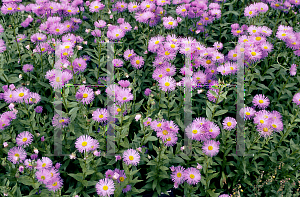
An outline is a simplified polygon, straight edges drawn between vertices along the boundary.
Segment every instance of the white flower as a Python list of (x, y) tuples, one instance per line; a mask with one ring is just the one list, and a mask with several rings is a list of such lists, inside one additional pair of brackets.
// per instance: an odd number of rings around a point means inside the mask
[(6, 142), (3, 143), (4, 148), (8, 147), (8, 143)]
[(19, 78), (22, 79), (22, 74), (21, 75), (20, 73)]
[(135, 117), (136, 122), (137, 121), (141, 118), (141, 114), (137, 114)]
[(35, 148), (34, 151), (35, 154), (38, 154), (39, 153), (38, 149)]

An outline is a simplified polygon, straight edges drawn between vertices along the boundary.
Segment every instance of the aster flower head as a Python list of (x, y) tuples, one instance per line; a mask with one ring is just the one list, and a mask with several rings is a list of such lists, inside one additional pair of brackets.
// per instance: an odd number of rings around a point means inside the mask
[(35, 176), (36, 174), (36, 177), (40, 183), (45, 184), (47, 184), (51, 179), (51, 175), (49, 170), (47, 169), (43, 169), (36, 171)]
[(254, 106), (260, 108), (260, 109), (264, 109), (269, 106), (270, 102), (269, 98), (261, 94), (257, 94), (259, 95), (255, 95), (252, 102)]
[(22, 67), (23, 72), (28, 73), (26, 72), (31, 72), (33, 69), (33, 65), (29, 64), (27, 64), (23, 65), (23, 69)]
[(250, 107), (244, 107), (246, 108), (242, 108), (239, 113), (241, 117), (244, 117), (244, 119), (249, 120), (253, 118), (256, 112), (255, 109), (254, 109)]
[(104, 5), (98, 1), (94, 1), (90, 4), (89, 8), (90, 12), (99, 12), (99, 11), (104, 9), (105, 5)]
[(170, 17), (163, 17), (163, 24), (166, 29), (174, 29), (177, 25), (178, 27), (178, 24), (177, 19), (176, 21), (173, 17), (169, 16)]
[(219, 150), (219, 146), (220, 142), (218, 140), (217, 142), (213, 140), (208, 140), (204, 142), (202, 149), (204, 153), (205, 154), (211, 157), (212, 157), (218, 154)]
[(91, 151), (91, 147), (93, 146), (95, 142), (93, 138), (87, 135), (83, 135), (78, 138), (77, 139), (75, 143), (75, 146), (80, 153), (87, 152)]
[(114, 194), (115, 187), (114, 183), (112, 179), (108, 179), (107, 178), (103, 179), (99, 180), (100, 181), (96, 184), (95, 188), (96, 187), (97, 194), (101, 196), (109, 196)]
[(131, 189), (131, 185), (126, 185), (126, 187), (121, 191), (124, 193), (126, 193), (130, 191)]
[(172, 170), (171, 178), (174, 183), (181, 184), (185, 181), (185, 177), (184, 176), (185, 172), (185, 168), (181, 166), (176, 166), (178, 167), (174, 167), (173, 172)]
[(59, 175), (58, 177), (50, 178), (52, 179), (48, 181), (46, 185), (46, 188), (49, 190), (54, 192), (62, 188), (63, 184), (63, 181)]
[(296, 93), (293, 97), (292, 101), (298, 106), (300, 107), (300, 93)]
[(116, 67), (122, 67), (123, 65), (123, 61), (120, 59), (113, 59), (112, 62), (115, 68)]
[(19, 134), (18, 135), (16, 139), (16, 141), (18, 145), (18, 146), (22, 146), (24, 147), (28, 146), (32, 143), (33, 139), (33, 135), (27, 131), (25, 131)]
[(127, 88), (130, 84), (131, 83), (127, 80), (121, 80), (117, 83), (124, 88)]
[(140, 69), (144, 64), (144, 60), (142, 56), (135, 56), (130, 60), (132, 61), (130, 61), (133, 67), (137, 69)]
[(166, 92), (169, 91), (174, 91), (176, 87), (176, 83), (175, 79), (169, 76), (166, 76), (159, 80), (159, 85), (162, 90)]
[(14, 147), (10, 149), (8, 153), (8, 160), (12, 162), (14, 164), (23, 163), (24, 159), (25, 160), (27, 156), (27, 154), (24, 148), (20, 147)]
[(119, 92), (118, 90), (116, 97), (117, 101), (119, 101), (121, 103), (129, 102), (129, 101), (133, 100), (133, 96), (130, 89), (126, 88), (119, 88)]
[(42, 157), (42, 159), (38, 159), (37, 162), (37, 166), (35, 167), (39, 170), (46, 169), (50, 170), (51, 169), (53, 164), (51, 159), (47, 157)]
[(291, 76), (295, 76), (297, 72), (297, 65), (296, 64), (292, 64), (290, 70), (290, 74)]
[(70, 119), (66, 117), (62, 117), (58, 114), (55, 114), (53, 117), (52, 122), (53, 126), (57, 128), (63, 128), (67, 126), (68, 126), (68, 124), (70, 121)]
[(191, 167), (187, 168), (184, 172), (184, 178), (187, 183), (191, 185), (196, 185), (199, 181), (200, 183), (201, 177), (201, 175), (198, 169), (193, 167)]
[(177, 135), (173, 133), (169, 133), (166, 137), (166, 141), (165, 139), (164, 143), (165, 141), (164, 145), (168, 147), (170, 146), (174, 146), (176, 143), (178, 139)]
[(80, 88), (76, 94), (76, 96), (79, 96), (79, 94), (82, 94), (82, 98), (81, 99), (77, 99), (77, 100), (82, 102), (84, 104), (90, 104), (94, 99), (94, 93), (92, 89), (87, 87), (84, 88), (81, 89)]
[(137, 166), (137, 165), (140, 161), (140, 156), (138, 152), (136, 150), (132, 149), (127, 149), (129, 150), (124, 151), (123, 155), (123, 159), (126, 164), (128, 165), (133, 164), (131, 165)]
[(135, 55), (136, 57), (136, 52), (135, 54), (134, 50), (127, 49), (124, 53), (124, 56), (123, 56), (125, 60), (128, 60), (126, 61), (131, 60)]
[(231, 130), (235, 128), (237, 123), (235, 119), (231, 117), (226, 117), (223, 121), (223, 126), (225, 130)]
[(259, 124), (261, 125), (257, 125), (257, 130), (260, 134), (261, 136), (266, 138), (267, 137), (271, 136), (272, 135), (274, 130), (272, 126), (270, 125), (272, 124)]
[(103, 108), (102, 109), (98, 109), (93, 112), (92, 117), (93, 115), (93, 120), (97, 121), (98, 122), (103, 122), (107, 121), (108, 114), (107, 109)]

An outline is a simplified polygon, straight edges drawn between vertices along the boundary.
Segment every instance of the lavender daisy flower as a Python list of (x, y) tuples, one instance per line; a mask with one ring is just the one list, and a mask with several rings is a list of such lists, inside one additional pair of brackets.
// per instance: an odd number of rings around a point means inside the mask
[(37, 166), (35, 167), (39, 170), (46, 169), (50, 170), (51, 169), (53, 164), (51, 159), (47, 157), (42, 157), (42, 159), (38, 159), (37, 162)]
[(33, 140), (33, 135), (27, 131), (25, 131), (19, 134), (18, 135), (16, 139), (16, 141), (18, 145), (18, 146), (22, 146), (25, 147), (31, 144)]
[(6, 46), (4, 41), (1, 39), (0, 40), (0, 53), (4, 52), (6, 50)]
[(268, 98), (261, 94), (257, 95), (255, 95), (252, 102), (254, 106), (260, 108), (260, 109), (264, 109), (269, 106), (270, 102), (270, 100)]
[(212, 157), (218, 154), (219, 150), (219, 146), (220, 142), (218, 140), (217, 142), (213, 140), (208, 140), (204, 142), (202, 149), (204, 153), (205, 154), (211, 157)]
[(123, 159), (126, 164), (128, 165), (133, 164), (131, 165), (137, 166), (137, 164), (138, 164), (140, 160), (140, 156), (138, 152), (136, 150), (132, 149), (127, 149), (129, 150), (124, 151), (123, 155)]
[(226, 117), (223, 121), (223, 127), (225, 130), (229, 130), (229, 131), (235, 128), (237, 123), (235, 119), (231, 117)]
[(70, 119), (66, 117), (67, 118), (63, 117), (59, 117), (61, 116), (59, 114), (55, 114), (52, 120), (52, 123), (54, 127), (61, 129), (63, 126), (63, 128), (67, 126), (68, 126), (68, 124), (70, 121)]
[(25, 64), (24, 66), (23, 64), (23, 70), (22, 68), (23, 72), (28, 73), (26, 72), (31, 72), (33, 69), (33, 65), (29, 64)]
[(44, 169), (36, 171), (35, 176), (36, 174), (36, 177), (40, 183), (45, 184), (46, 184), (51, 180), (51, 176), (50, 171), (46, 169)]
[(200, 183), (201, 178), (201, 174), (200, 174), (199, 170), (193, 167), (191, 167), (187, 168), (184, 172), (184, 178), (187, 183), (191, 185), (196, 185), (199, 181)]
[(245, 120), (249, 120), (253, 118), (256, 112), (253, 108), (249, 107), (246, 107), (241, 109), (239, 114), (240, 114), (241, 117), (247, 119)]
[(131, 92), (132, 91), (126, 88), (120, 88), (118, 92), (117, 93), (116, 97), (117, 101), (121, 103), (128, 102), (131, 100), (133, 100), (133, 96)]
[(107, 178), (103, 179), (99, 180), (99, 181), (96, 185), (97, 194), (101, 196), (109, 196), (114, 194), (115, 186), (114, 188), (114, 183), (112, 179), (108, 179)]
[(127, 88), (130, 84), (131, 83), (127, 80), (121, 80), (117, 83), (124, 88)]
[(296, 93), (293, 97), (292, 101), (297, 105), (300, 107), (300, 93)]
[(148, 96), (151, 94), (151, 89), (147, 88), (144, 93), (147, 97)]
[(44, 42), (47, 38), (47, 36), (41, 33), (35, 33), (37, 34), (33, 34), (31, 37), (31, 41), (35, 43), (36, 42)]
[(129, 49), (125, 51), (124, 54), (124, 58), (126, 61), (131, 60), (135, 55), (136, 57), (136, 52), (135, 54), (134, 50), (131, 50)]
[(271, 136), (273, 132), (274, 129), (273, 128), (270, 124), (260, 124), (262, 125), (257, 125), (257, 130), (260, 134), (261, 136), (266, 138), (267, 137)]
[(61, 189), (61, 188), (63, 185), (63, 179), (62, 181), (61, 177), (55, 177), (48, 181), (46, 185), (47, 189), (54, 192), (60, 189)]
[(185, 175), (185, 168), (182, 167), (182, 166), (178, 166), (174, 168), (174, 170), (171, 175), (171, 178), (173, 182), (178, 184), (178, 185), (183, 183), (185, 180), (184, 173)]
[(77, 139), (75, 143), (75, 146), (80, 153), (87, 152), (89, 152), (91, 149), (91, 147), (94, 143), (94, 139), (87, 135), (83, 135), (78, 138)]
[(169, 76), (167, 76), (159, 80), (159, 85), (162, 90), (166, 92), (169, 91), (174, 91), (176, 87), (176, 83), (175, 79)]
[(24, 34), (19, 34), (17, 37), (17, 42), (21, 42), (22, 40), (26, 39), (26, 35)]
[(98, 109), (94, 111), (92, 115), (93, 117), (92, 116), (93, 120), (94, 120), (98, 122), (103, 122), (107, 121), (107, 114), (108, 116), (107, 111), (107, 109), (103, 108), (104, 109)]
[(123, 65), (123, 61), (120, 59), (113, 59), (112, 64), (113, 62), (114, 67), (122, 67)]
[(134, 68), (139, 69), (144, 65), (144, 61), (143, 57), (139, 56), (136, 56), (131, 59), (131, 63)]
[(84, 88), (81, 89), (80, 88), (76, 94), (78, 96), (80, 94), (82, 94), (82, 99), (76, 99), (78, 100), (76, 101), (82, 100), (80, 101), (84, 104), (90, 104), (94, 99), (94, 93), (92, 89), (87, 87)]
[(25, 150), (21, 147), (14, 147), (10, 149), (8, 153), (8, 160), (12, 162), (14, 164), (22, 163), (26, 158), (27, 154)]
[(104, 28), (106, 26), (106, 22), (103, 20), (98, 20), (100, 21), (97, 21), (93, 24), (98, 28)]

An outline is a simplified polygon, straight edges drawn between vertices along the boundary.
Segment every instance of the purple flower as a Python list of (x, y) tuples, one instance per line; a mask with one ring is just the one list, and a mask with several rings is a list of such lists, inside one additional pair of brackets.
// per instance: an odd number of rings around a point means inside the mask
[(41, 138), (41, 142), (44, 142), (45, 140), (43, 135)]
[(23, 162), (26, 158), (27, 154), (25, 150), (21, 147), (14, 147), (10, 149), (8, 153), (8, 160), (12, 162), (14, 164), (23, 163)]
[(23, 64), (23, 70), (22, 68), (23, 72), (28, 73), (26, 72), (31, 72), (33, 69), (34, 68), (33, 65), (29, 64), (25, 64), (24, 66)]
[(38, 113), (42, 113), (43, 107), (42, 106), (38, 106), (35, 108), (35, 112)]
[(137, 165), (140, 161), (140, 156), (138, 152), (136, 150), (132, 149), (127, 149), (129, 150), (124, 151), (123, 155), (123, 159), (126, 164), (128, 165), (133, 164), (131, 165), (137, 166)]
[(296, 93), (293, 97), (293, 99), (292, 99), (294, 103), (300, 107), (300, 93)]

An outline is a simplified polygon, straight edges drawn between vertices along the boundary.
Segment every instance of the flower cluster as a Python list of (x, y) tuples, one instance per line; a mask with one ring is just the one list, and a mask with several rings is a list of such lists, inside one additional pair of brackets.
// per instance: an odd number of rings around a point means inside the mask
[(190, 167), (186, 169), (185, 168), (181, 166), (176, 166), (178, 167), (171, 166), (170, 168), (172, 172), (171, 177), (171, 178), (174, 183), (174, 188), (178, 188), (179, 185), (185, 182), (186, 182), (191, 185), (195, 185), (200, 182), (201, 178), (201, 175), (198, 169), (193, 167)]
[(300, 56), (300, 32), (295, 32), (293, 31), (293, 27), (280, 25), (278, 28), (278, 30), (276, 33), (276, 37), (280, 40), (284, 41), (289, 49), (290, 48), (291, 48), (296, 56)]
[(149, 123), (151, 127), (156, 133), (157, 137), (159, 137), (165, 144), (165, 146), (174, 146), (177, 142), (178, 138), (177, 136), (179, 129), (177, 125), (172, 121), (167, 121), (163, 119), (164, 120), (158, 121), (160, 120), (155, 120)]
[(267, 12), (269, 8), (267, 4), (260, 2), (259, 3), (255, 3), (250, 5), (246, 7), (244, 11), (244, 15), (249, 18), (255, 17), (261, 13), (265, 13)]

